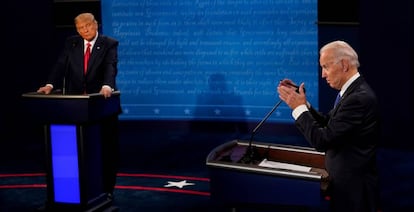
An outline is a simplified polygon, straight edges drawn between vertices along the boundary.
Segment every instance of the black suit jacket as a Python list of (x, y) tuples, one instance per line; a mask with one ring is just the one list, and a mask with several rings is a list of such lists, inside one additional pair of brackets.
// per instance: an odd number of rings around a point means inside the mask
[(309, 143), (318, 150), (326, 152), (325, 165), (331, 179), (332, 199), (335, 208), (334, 211), (373, 211), (367, 207), (375, 207), (377, 195), (376, 149), (379, 142), (380, 130), (380, 124), (379, 107), (376, 96), (374, 92), (361, 75), (348, 88), (343, 95), (339, 104), (326, 115), (321, 114), (312, 108), (298, 117), (295, 123), (298, 128), (303, 134)]
[(64, 89), (67, 94), (96, 93), (100, 91), (103, 85), (107, 85), (116, 90), (116, 81), (118, 57), (117, 53), (119, 42), (112, 38), (99, 34), (95, 44), (94, 44), (89, 61), (87, 73), (85, 76), (83, 71), (84, 63), (83, 59), (84, 51), (84, 43), (82, 37), (78, 35), (72, 36), (67, 38), (64, 44), (64, 48), (57, 62), (48, 78), (47, 82), (53, 85), (55, 89), (60, 88)]

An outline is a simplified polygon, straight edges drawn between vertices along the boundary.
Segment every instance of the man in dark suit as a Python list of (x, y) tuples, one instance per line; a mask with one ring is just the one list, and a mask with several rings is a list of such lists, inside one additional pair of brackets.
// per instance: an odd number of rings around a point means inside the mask
[[(107, 36), (102, 35), (98, 33), (98, 24), (92, 13), (84, 13), (79, 15), (75, 19), (75, 24), (78, 35), (70, 36), (66, 41), (64, 45), (64, 49), (48, 78), (47, 84), (43, 87), (39, 88), (38, 91), (47, 94), (51, 93), (54, 88), (62, 88), (67, 94), (100, 93), (109, 98), (116, 87), (116, 82), (118, 55), (118, 41)], [(84, 69), (84, 55), (86, 51), (86, 47), (89, 42), (91, 45), (90, 57), (88, 62), (86, 72)]]
[[(37, 92), (46, 94), (50, 94), (54, 90), (62, 88), (63, 94), (75, 94), (79, 95), (83, 94), (98, 93), (102, 94), (105, 98), (109, 98), (116, 89), (116, 81), (118, 57), (118, 46), (119, 42), (113, 38), (99, 34), (98, 31), (98, 24), (92, 13), (83, 13), (75, 17), (74, 21), (78, 35), (71, 36), (65, 41), (64, 48), (49, 76), (45, 86), (39, 88)], [(104, 190), (110, 197), (112, 196), (116, 180), (118, 157), (118, 114), (102, 121), (102, 142), (103, 178)], [(90, 52), (88, 54), (87, 47), (89, 45)], [(86, 59), (83, 55), (90, 54)], [(121, 113), (121, 108), (119, 104), (119, 113)]]
[(376, 163), (376, 154), (380, 131), (379, 107), (376, 95), (358, 71), (359, 65), (358, 55), (350, 45), (342, 41), (334, 41), (321, 48), (319, 61), (322, 69), (321, 78), (325, 78), (329, 86), (339, 91), (340, 97), (339, 101), (330, 112), (325, 115), (317, 111), (307, 102), (303, 82), (297, 90), (292, 81), (288, 79), (282, 80), (277, 89), (280, 98), (293, 110), (292, 115), (295, 120), (295, 124), (306, 139), (315, 149), (326, 153), (325, 163), (330, 179), (329, 189), (331, 198), (331, 211), (362, 212), (372, 212), (377, 210), (378, 204), (378, 177)]

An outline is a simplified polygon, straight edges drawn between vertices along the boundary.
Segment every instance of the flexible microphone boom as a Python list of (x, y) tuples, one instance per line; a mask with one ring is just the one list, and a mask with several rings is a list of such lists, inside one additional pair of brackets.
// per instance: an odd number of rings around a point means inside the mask
[[(244, 163), (248, 163), (250, 164), (259, 159), (261, 159), (260, 158), (256, 150), (252, 145), (253, 139), (257, 131), (270, 116), (278, 107), (282, 102), (280, 99), (268, 113), (259, 123), (253, 130), (250, 138), (248, 147), (245, 154), (239, 161), (239, 162)], [(288, 84), (288, 85), (296, 88), (296, 92), (300, 93), (299, 92), (299, 86), (289, 83)], [(305, 93), (305, 89), (303, 87), (304, 91)]]
[(282, 100), (279, 100), (274, 106), (271, 111), (268, 112), (268, 113), (259, 123), (253, 130), (250, 138), (248, 148), (245, 154), (240, 160), (241, 163), (251, 163), (255, 161), (258, 157), (258, 154), (256, 150), (252, 145), (253, 139), (257, 131), (270, 116), (278, 107), (282, 102)]

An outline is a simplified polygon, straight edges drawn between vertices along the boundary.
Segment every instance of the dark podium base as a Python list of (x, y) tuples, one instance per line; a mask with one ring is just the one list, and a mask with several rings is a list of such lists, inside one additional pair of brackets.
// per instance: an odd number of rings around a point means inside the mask
[(34, 92), (24, 94), (26, 110), (29, 116), (44, 127), (45, 147), (47, 159), (46, 163), (47, 171), (46, 179), (47, 181), (47, 199), (44, 206), (39, 211), (74, 212), (87, 212), (116, 211), (116, 207), (112, 205), (113, 200), (109, 195), (105, 193), (103, 173), (103, 143), (107, 134), (103, 132), (106, 128), (109, 121), (116, 121), (112, 118), (119, 115), (120, 109), (120, 94), (117, 90), (110, 98), (104, 98), (102, 94), (69, 95), (55, 94), (45, 95)]

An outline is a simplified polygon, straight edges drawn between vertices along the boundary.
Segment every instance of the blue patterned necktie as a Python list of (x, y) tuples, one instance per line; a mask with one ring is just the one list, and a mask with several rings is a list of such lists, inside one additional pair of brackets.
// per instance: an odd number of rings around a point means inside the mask
[(338, 104), (341, 99), (341, 96), (339, 91), (338, 93), (334, 104), (334, 108), (335, 108), (337, 104)]

